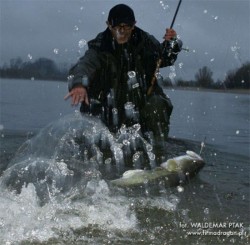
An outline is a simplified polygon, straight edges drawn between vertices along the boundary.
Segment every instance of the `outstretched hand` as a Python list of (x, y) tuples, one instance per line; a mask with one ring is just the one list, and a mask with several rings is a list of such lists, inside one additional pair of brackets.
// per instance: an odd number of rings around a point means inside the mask
[(166, 32), (163, 38), (167, 41), (169, 41), (176, 38), (177, 36), (177, 34), (175, 30), (174, 29), (170, 29), (168, 28), (167, 27)]
[(78, 105), (78, 104), (83, 102), (87, 104), (88, 105), (89, 105), (89, 101), (87, 92), (86, 88), (85, 88), (81, 85), (78, 86), (73, 88), (64, 98), (66, 101), (70, 96), (71, 98), (71, 104), (74, 105)]

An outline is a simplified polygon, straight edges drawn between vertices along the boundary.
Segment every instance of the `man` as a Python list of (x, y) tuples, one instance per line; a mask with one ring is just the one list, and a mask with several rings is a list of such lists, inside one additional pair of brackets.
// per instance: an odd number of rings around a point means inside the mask
[(69, 92), (64, 99), (71, 97), (72, 105), (76, 105), (81, 102), (80, 112), (89, 113), (100, 117), (105, 124), (112, 130), (116, 130), (123, 124), (130, 126), (136, 123), (140, 123), (143, 132), (151, 131), (156, 135), (162, 135), (167, 136), (169, 129), (169, 120), (173, 107), (170, 100), (164, 93), (158, 82), (162, 79), (158, 72), (160, 67), (173, 65), (181, 49), (182, 43), (176, 37), (176, 32), (172, 29), (167, 29), (166, 33), (164, 37), (165, 41), (161, 44), (151, 35), (137, 27), (133, 10), (128, 6), (124, 4), (118, 4), (111, 9), (108, 16), (107, 25), (107, 29), (103, 32), (98, 34), (96, 38), (88, 42), (88, 49), (85, 54), (69, 72)]

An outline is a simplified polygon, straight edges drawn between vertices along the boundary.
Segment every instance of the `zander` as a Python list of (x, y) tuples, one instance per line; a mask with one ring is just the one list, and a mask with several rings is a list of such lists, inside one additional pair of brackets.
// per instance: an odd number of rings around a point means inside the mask
[(170, 187), (175, 186), (186, 183), (190, 179), (192, 178), (204, 167), (205, 163), (201, 156), (192, 151), (187, 151), (185, 155), (180, 156), (170, 159), (165, 162), (161, 164), (161, 166), (156, 168), (152, 170), (142, 170), (138, 169), (125, 171), (122, 177), (111, 181), (112, 184), (117, 186), (124, 187), (132, 187), (141, 186), (145, 184), (151, 183), (152, 184), (156, 184), (163, 180), (167, 184), (165, 185)]

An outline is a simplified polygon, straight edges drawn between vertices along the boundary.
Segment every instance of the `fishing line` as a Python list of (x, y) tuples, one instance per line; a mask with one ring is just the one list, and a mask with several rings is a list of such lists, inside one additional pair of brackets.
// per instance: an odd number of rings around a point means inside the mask
[(203, 141), (201, 142), (201, 146), (200, 150), (199, 155), (201, 155), (203, 150), (205, 147), (206, 136), (205, 136)]

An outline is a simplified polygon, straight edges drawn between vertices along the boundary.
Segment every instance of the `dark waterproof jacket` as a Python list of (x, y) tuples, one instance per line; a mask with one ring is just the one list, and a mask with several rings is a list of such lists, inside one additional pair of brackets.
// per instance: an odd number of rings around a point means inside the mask
[[(70, 69), (69, 91), (75, 86), (81, 84), (83, 77), (87, 76), (88, 82), (85, 86), (87, 89), (89, 97), (93, 99), (98, 100), (104, 105), (107, 101), (107, 96), (113, 88), (116, 103), (115, 107), (117, 107), (121, 115), (124, 105), (128, 99), (127, 90), (128, 71), (134, 71), (138, 74), (142, 93), (147, 100), (146, 93), (150, 85), (155, 72), (157, 61), (162, 58), (161, 68), (162, 67), (173, 65), (177, 57), (177, 53), (181, 50), (177, 47), (176, 52), (173, 52), (173, 48), (170, 53), (169, 51), (170, 44), (166, 43), (167, 47), (162, 55), (162, 45), (151, 35), (137, 27), (136, 26), (128, 43), (124, 44), (119, 44), (114, 40), (110, 31), (108, 28), (103, 32), (98, 34), (96, 38), (88, 42), (88, 49), (83, 57), (79, 59), (78, 63)], [(156, 83), (152, 94), (157, 94), (166, 97), (161, 88)]]

